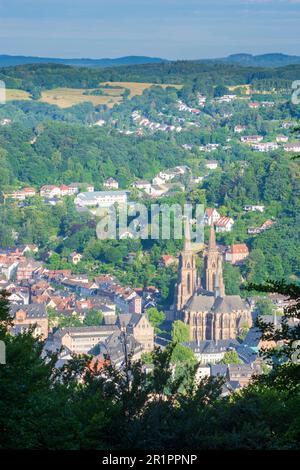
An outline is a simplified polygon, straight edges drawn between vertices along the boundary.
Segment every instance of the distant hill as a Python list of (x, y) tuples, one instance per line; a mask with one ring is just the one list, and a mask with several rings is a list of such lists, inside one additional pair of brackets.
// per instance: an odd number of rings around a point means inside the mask
[(258, 55), (245, 54), (241, 53), (242, 54), (234, 54), (229, 56), (225, 58), (209, 59), (201, 59), (196, 62), (205, 63), (222, 63), (239, 65), (243, 66), (262, 67), (271, 67), (269, 68), (283, 67), (289, 65), (300, 64), (300, 56), (294, 56), (278, 53), (274, 53)]
[[(169, 63), (169, 60), (155, 57), (139, 56), (127, 56), (113, 59), (109, 58), (96, 59), (82, 58), (68, 58), (70, 59), (24, 56), (0, 55), (0, 67), (6, 67), (30, 64), (41, 64), (50, 63), (75, 66), (99, 68), (136, 65)], [(278, 53), (255, 55), (241, 53), (222, 58), (208, 59), (201, 59), (190, 61), (189, 62), (216, 64), (221, 63), (238, 65), (242, 66), (263, 67), (275, 68), (290, 65), (300, 64), (300, 56), (294, 56)]]
[(0, 67), (5, 67), (29, 64), (35, 64), (42, 63), (40, 64), (50, 63), (68, 65), (72, 66), (95, 67), (109, 67), (127, 65), (132, 65), (160, 63), (169, 62), (165, 59), (142, 56), (129, 56), (112, 59), (110, 58), (97, 59), (81, 58), (72, 58), (68, 59), (56, 58), (34, 57), (30, 56), (22, 56), (0, 55)]

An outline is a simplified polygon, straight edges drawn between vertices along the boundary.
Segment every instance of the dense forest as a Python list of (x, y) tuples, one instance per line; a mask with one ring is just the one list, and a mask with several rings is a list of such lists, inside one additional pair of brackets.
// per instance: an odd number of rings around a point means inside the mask
[(212, 85), (238, 85), (255, 83), (259, 81), (270, 87), (276, 85), (285, 88), (289, 88), (292, 81), (299, 76), (300, 65), (292, 65), (275, 69), (248, 67), (242, 67), (238, 65), (216, 64), (203, 64), (186, 61), (178, 61), (169, 63), (147, 64), (99, 69), (94, 69), (82, 67), (78, 68), (69, 66), (54, 64), (37, 64), (0, 68), (0, 80), (5, 81), (7, 87), (21, 89), (31, 92), (36, 98), (42, 90), (59, 87), (86, 88), (96, 87), (100, 82), (113, 81), (127, 81), (156, 83), (185, 84), (193, 87), (193, 91), (202, 91), (207, 92), (212, 89)]

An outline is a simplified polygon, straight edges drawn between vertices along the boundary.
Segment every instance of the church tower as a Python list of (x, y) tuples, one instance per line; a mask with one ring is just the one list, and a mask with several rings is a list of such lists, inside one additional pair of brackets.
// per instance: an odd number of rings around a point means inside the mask
[(219, 255), (217, 263), (217, 269), (216, 273), (214, 290), (215, 294), (215, 297), (224, 297), (225, 295), (225, 290), (223, 278), (223, 266), (222, 257), (223, 256)]
[(211, 226), (210, 235), (208, 249), (206, 260), (205, 279), (205, 287), (207, 291), (214, 292), (215, 288), (216, 279), (219, 255), (218, 249), (216, 243), (216, 239), (215, 235), (214, 226)]
[(179, 260), (179, 276), (177, 286), (177, 303), (176, 307), (178, 312), (185, 306), (187, 302), (192, 296), (195, 293), (197, 285), (197, 272), (195, 255), (192, 248), (191, 241), (190, 231), (189, 227), (189, 223), (190, 222), (186, 221), (185, 226), (185, 241), (184, 248), (180, 255)]

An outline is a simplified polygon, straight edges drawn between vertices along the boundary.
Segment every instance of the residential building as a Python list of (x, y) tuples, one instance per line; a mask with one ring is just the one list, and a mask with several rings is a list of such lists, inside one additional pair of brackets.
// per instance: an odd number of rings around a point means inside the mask
[(40, 196), (45, 198), (50, 199), (61, 196), (61, 191), (59, 187), (52, 185), (45, 185), (41, 187), (40, 192)]
[(234, 220), (232, 218), (228, 217), (220, 217), (215, 224), (216, 230), (217, 233), (228, 232), (230, 232), (232, 229), (234, 224)]
[(298, 152), (296, 153), (300, 152), (300, 142), (298, 143), (293, 143), (287, 144), (284, 146), (284, 150), (287, 152)]
[(146, 314), (120, 314), (117, 318), (117, 324), (122, 331), (127, 332), (127, 334), (131, 334), (139, 344), (141, 344), (145, 352), (151, 352), (154, 348), (154, 329), (150, 323), (148, 318)]
[(232, 244), (228, 249), (225, 254), (225, 259), (226, 261), (231, 263), (232, 264), (236, 264), (241, 262), (245, 260), (249, 255), (249, 250), (246, 244), (242, 243), (243, 244)]
[(246, 212), (259, 212), (263, 213), (265, 209), (265, 206), (261, 205), (247, 205), (243, 207)]
[(237, 340), (220, 340), (216, 341), (212, 340), (194, 341), (188, 342), (183, 343), (184, 346), (190, 348), (193, 352), (197, 360), (201, 364), (215, 364), (219, 363), (223, 359), (226, 352), (230, 350), (234, 349), (235, 346), (239, 344)]
[(279, 135), (276, 137), (276, 141), (279, 143), (287, 143), (289, 139), (289, 137), (284, 135)]
[(128, 199), (128, 191), (97, 191), (95, 192), (85, 192), (78, 194), (75, 200), (75, 205), (82, 207), (94, 206), (103, 207), (110, 207), (117, 203), (118, 204), (126, 204)]
[(115, 325), (98, 325), (100, 326), (82, 327), (74, 327), (64, 328), (59, 330), (55, 333), (55, 337), (60, 339), (62, 345), (68, 348), (72, 353), (79, 354), (87, 354), (92, 352), (92, 351), (99, 343), (104, 341), (115, 332), (120, 332), (119, 328)]
[(278, 147), (278, 143), (274, 142), (263, 142), (256, 144), (252, 144), (252, 150), (260, 152), (268, 152), (277, 150), (279, 146)]
[(166, 194), (169, 190), (169, 186), (168, 186), (164, 184), (157, 185), (159, 184), (152, 184), (150, 190), (149, 195), (152, 197), (160, 197)]
[(237, 124), (234, 128), (234, 132), (237, 133), (241, 133), (245, 131), (246, 130), (246, 126), (238, 125)]
[(260, 103), (258, 102), (249, 102), (249, 108), (254, 109), (258, 109), (260, 107)]
[(105, 341), (100, 343), (97, 346), (97, 355), (93, 360), (100, 360), (100, 364), (105, 360), (116, 367), (121, 368), (125, 366), (126, 360), (126, 352), (127, 354), (127, 361), (129, 356), (132, 362), (140, 359), (144, 351), (143, 346), (135, 339), (133, 335), (124, 333), (124, 332), (115, 331), (113, 334), (108, 337)]
[(4, 196), (5, 199), (24, 200), (27, 198), (32, 197), (33, 197), (36, 195), (36, 191), (34, 188), (26, 187), (27, 188), (20, 189), (15, 191), (11, 193), (5, 193)]
[(133, 187), (137, 189), (145, 191), (146, 193), (150, 193), (151, 189), (151, 183), (147, 181), (141, 180), (139, 180), (132, 183), (132, 187)]
[(61, 185), (59, 189), (60, 189), (60, 194), (62, 197), (66, 196), (70, 196), (74, 194), (73, 190), (74, 189), (66, 185)]
[(103, 187), (106, 189), (116, 189), (116, 191), (119, 187), (119, 183), (115, 179), (111, 177), (112, 178), (108, 178), (103, 184)]
[(174, 257), (176, 256), (168, 255), (162, 255), (160, 259), (159, 265), (162, 267), (167, 267), (176, 264), (178, 264), (178, 258)]
[(13, 330), (15, 333), (25, 331), (34, 325), (35, 325), (34, 334), (37, 336), (41, 336), (44, 340), (48, 335), (48, 316), (47, 311), (45, 305), (36, 303), (32, 303), (28, 305), (11, 305), (10, 310), (10, 314), (13, 319)]
[(210, 226), (215, 224), (220, 218), (221, 217), (218, 211), (214, 208), (207, 208), (204, 215), (204, 222), (205, 224)]
[(114, 301), (116, 305), (117, 309), (124, 313), (131, 313), (131, 314), (135, 313), (140, 314), (142, 310), (142, 299), (134, 290), (130, 288), (126, 288), (118, 287), (114, 295)]
[(41, 265), (42, 264), (32, 260), (26, 260), (26, 261), (19, 263), (17, 269), (17, 273), (16, 278), (18, 282), (22, 281), (23, 280), (27, 280), (31, 279), (35, 270), (41, 266)]
[(214, 170), (218, 168), (218, 162), (215, 160), (207, 160), (205, 163), (205, 167), (211, 170)]
[(252, 135), (248, 136), (242, 136), (241, 138), (241, 142), (246, 143), (256, 144), (262, 142), (263, 138), (263, 136), (257, 135)]
[(72, 252), (70, 255), (70, 259), (73, 264), (76, 265), (81, 261), (82, 257), (82, 255), (81, 254), (76, 252)]

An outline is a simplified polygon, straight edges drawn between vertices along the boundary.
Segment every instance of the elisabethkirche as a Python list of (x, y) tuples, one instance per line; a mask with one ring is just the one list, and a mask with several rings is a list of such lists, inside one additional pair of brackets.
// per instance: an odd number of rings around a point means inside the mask
[(186, 237), (184, 249), (180, 254), (179, 265), (178, 282), (176, 288), (176, 302), (177, 318), (179, 318), (189, 325), (190, 329), (190, 341), (229, 339), (235, 339), (244, 327), (250, 327), (252, 324), (252, 318), (250, 309), (247, 303), (238, 295), (226, 295), (224, 286), (223, 277), (222, 255), (219, 253), (216, 241), (214, 228), (211, 227), (210, 237), (207, 254), (205, 258), (205, 275), (202, 283), (197, 276), (196, 260), (196, 256), (192, 248), (190, 237)]

